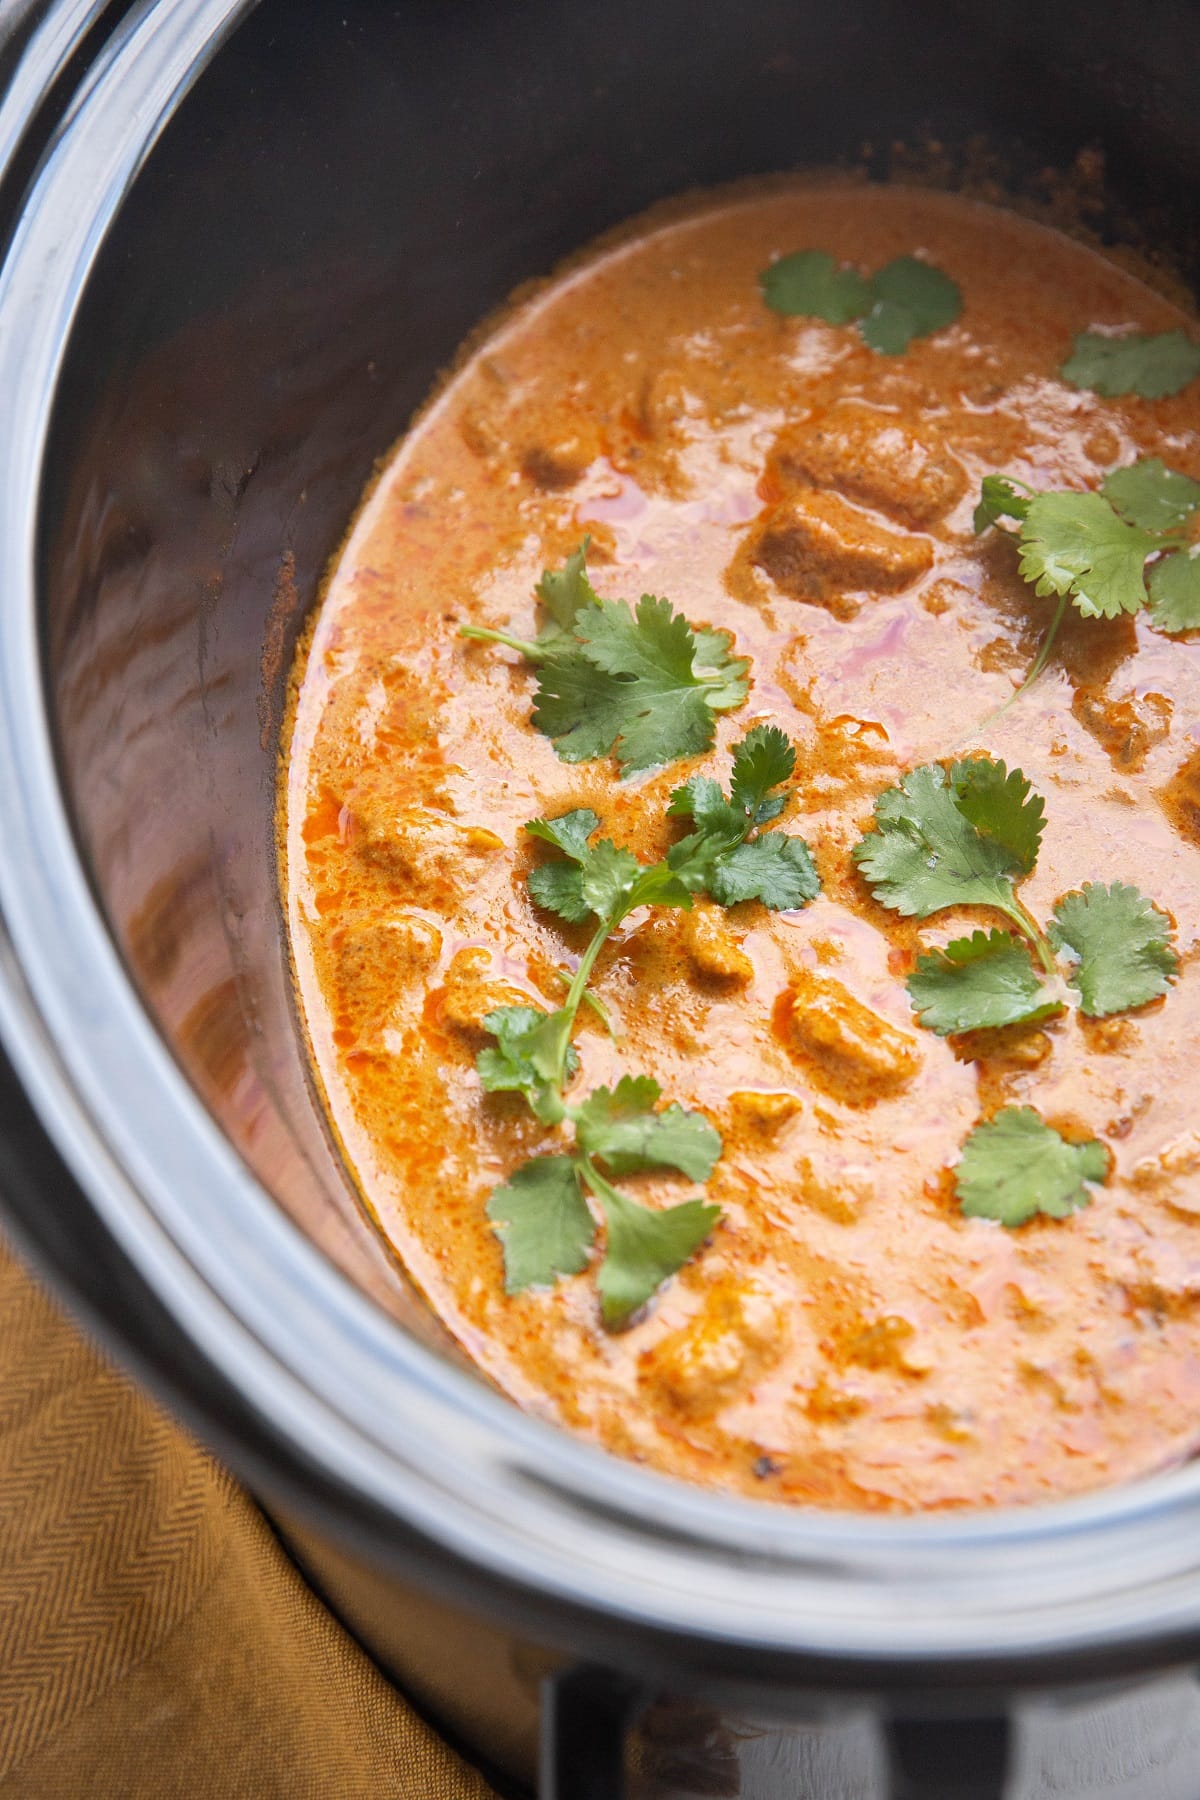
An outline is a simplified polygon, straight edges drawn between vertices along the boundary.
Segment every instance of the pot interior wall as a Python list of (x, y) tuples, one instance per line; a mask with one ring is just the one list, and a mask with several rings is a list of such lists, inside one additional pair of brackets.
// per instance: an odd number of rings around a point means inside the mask
[(46, 666), (65, 782), (94, 884), (144, 1000), (201, 1096), (267, 1186), (343, 1268), (419, 1332), (442, 1341), (357, 1210), (311, 1086), (295, 1022), (277, 898), (273, 814), (278, 734), (295, 638), (364, 481), (467, 330), (520, 282), (646, 203), (693, 185), (808, 164), (860, 160), (876, 176), (893, 168), (895, 140), (940, 139), (951, 172), (972, 135), (983, 133), (1018, 188), (1094, 145), (1106, 154), (1109, 206), (1092, 223), (1117, 234), (1135, 217), (1189, 270), (1195, 267), (1200, 179), (1199, 42), (1187, 4), (1021, 6), (996, 0), (984, 16), (967, 0), (859, 0), (842, 8), (783, 0), (484, 4), (482, 0), (346, 1), (337, 8), (264, 0), (201, 79), (150, 158), (105, 247), (67, 350), (42, 520)]

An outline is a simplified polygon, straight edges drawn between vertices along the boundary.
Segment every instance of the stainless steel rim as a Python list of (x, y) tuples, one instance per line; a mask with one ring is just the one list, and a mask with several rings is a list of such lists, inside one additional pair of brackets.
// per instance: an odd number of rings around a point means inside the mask
[(1009, 1514), (894, 1520), (807, 1513), (714, 1497), (623, 1464), (525, 1416), (409, 1339), (331, 1268), (293, 1228), (222, 1137), (141, 1009), (82, 871), (59, 789), (38, 644), (36, 552), (41, 471), (56, 382), (76, 307), (105, 232), (171, 114), (254, 0), (174, 0), (138, 7), (108, 42), (35, 180), (0, 280), (0, 385), (8, 428), (0, 439), (0, 744), (9, 774), (0, 791), (0, 1032), (51, 1134), (112, 1235), (202, 1354), (309, 1460), (440, 1551), (542, 1601), (694, 1644), (845, 1661), (1021, 1663), (1068, 1653), (1129, 1651), (1200, 1638), (1200, 1465), (1084, 1501)]

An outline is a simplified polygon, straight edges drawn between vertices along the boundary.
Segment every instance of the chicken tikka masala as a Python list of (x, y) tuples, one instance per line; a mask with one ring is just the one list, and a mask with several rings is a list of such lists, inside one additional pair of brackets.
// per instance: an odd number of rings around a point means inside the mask
[(797, 180), (711, 197), (637, 223), (522, 298), (470, 347), (381, 471), (338, 558), (299, 666), (284, 785), (283, 864), (298, 995), (330, 1118), (372, 1216), (431, 1305), (481, 1370), (517, 1403), (627, 1458), (725, 1491), (826, 1508), (914, 1510), (1020, 1504), (1096, 1488), (1184, 1461), (1200, 1442), (1200, 1127), (1193, 1084), (1200, 1031), (1200, 528), (1200, 353), (1178, 306), (1090, 247), (1012, 213), (918, 189)]

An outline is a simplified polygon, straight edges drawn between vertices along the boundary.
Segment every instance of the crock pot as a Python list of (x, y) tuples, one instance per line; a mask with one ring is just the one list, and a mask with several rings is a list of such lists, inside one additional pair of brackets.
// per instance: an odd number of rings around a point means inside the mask
[(1017, 189), (1103, 154), (1108, 180), (1089, 223), (1113, 237), (1138, 229), (1184, 277), (1196, 274), (1200, 181), (1200, 38), (1188, 0), (1027, 8), (1013, 0), (862, 0), (836, 8), (797, 0), (403, 1), (161, 0), (128, 8), (47, 0), (0, 14), (0, 154), (9, 227), (0, 293), (0, 1030), (29, 1102), (12, 1086), (0, 1122), (0, 1185), (11, 1230), (109, 1342), (258, 1492), (329, 1602), (438, 1722), (503, 1780), (560, 1800), (736, 1794), (758, 1797), (1196, 1800), (1200, 1780), (1200, 1464), (1060, 1506), (972, 1516), (905, 1518), (805, 1514), (698, 1492), (612, 1459), (515, 1410), (466, 1367), (362, 1218), (310, 1084), (295, 1019), (275, 883), (273, 808), (279, 727), (293, 645), (363, 484), (465, 332), (521, 281), (660, 195), (758, 171), (853, 160), (886, 175), (909, 144), (946, 176), (985, 157)]

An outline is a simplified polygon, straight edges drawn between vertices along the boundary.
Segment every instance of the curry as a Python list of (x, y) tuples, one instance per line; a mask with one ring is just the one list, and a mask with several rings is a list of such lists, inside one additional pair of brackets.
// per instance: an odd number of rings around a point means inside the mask
[[(829, 1508), (910, 1510), (1026, 1504), (1125, 1480), (1185, 1460), (1200, 1441), (1200, 1134), (1192, 1085), (1200, 1018), (1200, 647), (1144, 609), (1095, 616), (1053, 600), (1028, 580), (1034, 493), (1096, 494), (1112, 473), (1156, 458), (1185, 484), (1200, 480), (1199, 388), (1105, 394), (1062, 373), (1074, 341), (1187, 331), (1176, 305), (1091, 248), (1018, 216), (923, 190), (795, 181), (705, 200), (634, 226), (521, 299), (471, 347), (380, 472), (339, 555), (300, 666), (285, 780), (286, 899), (298, 994), (328, 1112), (372, 1216), (432, 1306), (480, 1369), (515, 1402), (624, 1457), (724, 1491)], [(650, 1212), (705, 1200), (675, 1271), (606, 1323), (595, 1272), (616, 1214), (597, 1205), (620, 1162), (579, 1190), (590, 1246), (554, 1280), (515, 1283), (493, 1197), (518, 1170), (568, 1143), (559, 1101), (538, 1112), (480, 1077), (505, 1007), (541, 1020), (575, 990), (590, 927), (544, 903), (560, 853), (524, 827), (580, 814), (648, 869), (692, 828), (671, 799), (696, 775), (729, 785), (737, 747), (764, 727), (786, 736), (791, 761), (770, 826), (811, 857), (812, 884), (774, 904), (694, 883), (689, 898), (616, 916), (575, 1001), (568, 1098), (646, 1075), (715, 1150), (695, 1163), (638, 1164), (619, 1186)], [(906, 984), (920, 968), (949, 983), (945, 945), (1006, 924), (994, 907), (893, 905), (871, 872), (889, 816), (880, 796), (983, 758), (1020, 772), (1045, 803), (1039, 842), (1019, 866), (1022, 917), (1058, 927), (983, 945), (1043, 997), (1008, 1025), (932, 1030)], [(529, 656), (543, 572), (583, 569), (600, 600), (663, 595), (735, 676), (705, 724), (712, 744), (648, 767), (621, 765), (621, 740), (574, 762), (535, 721), (539, 667)], [(1019, 1113), (1088, 1175), (1069, 1207), (971, 1217), (963, 1176), (974, 1131)], [(1143, 894), (1162, 978), (1111, 1008), (1086, 1003), (1088, 952), (1072, 964), (1065, 897), (1100, 882)], [(916, 262), (953, 280), (956, 314), (880, 349), (882, 271)], [(772, 269), (816, 245), (829, 259), (801, 272), (844, 284), (821, 316), (768, 303)], [(1189, 581), (1186, 525), (1161, 541)], [(1001, 471), (1009, 484), (977, 521), (982, 482)]]

